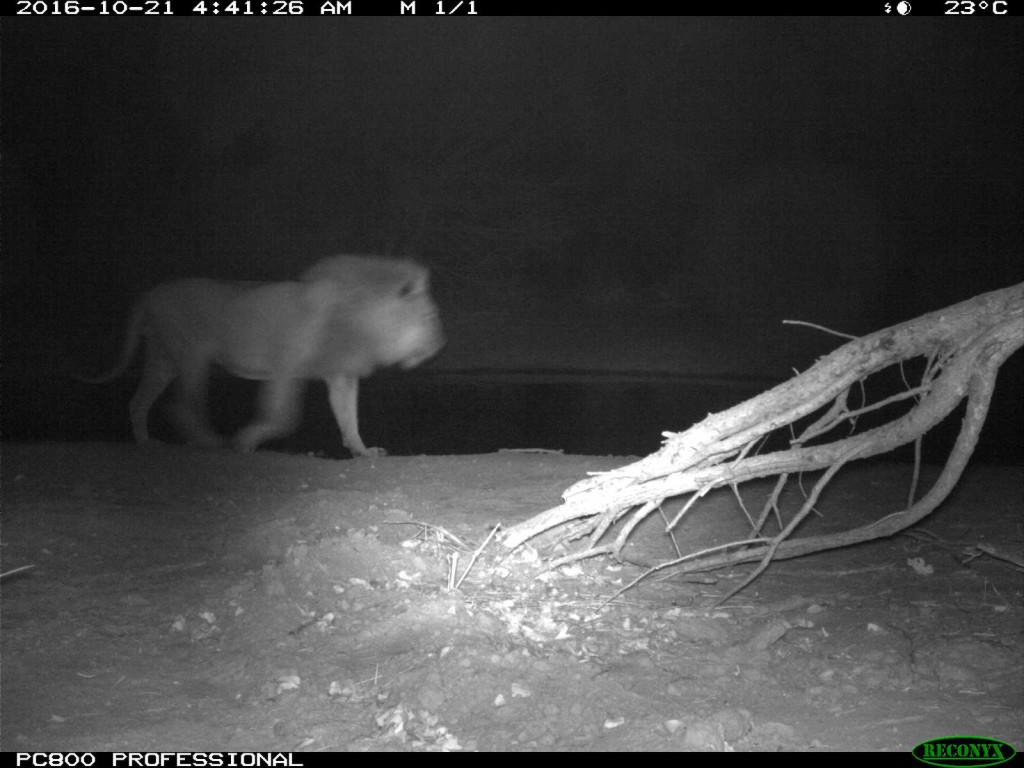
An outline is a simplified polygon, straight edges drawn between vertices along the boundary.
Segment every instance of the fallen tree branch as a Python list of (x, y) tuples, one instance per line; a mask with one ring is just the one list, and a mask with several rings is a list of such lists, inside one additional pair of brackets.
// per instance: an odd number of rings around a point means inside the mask
[[(685, 573), (749, 561), (761, 561), (751, 580), (774, 558), (788, 558), (893, 534), (929, 514), (953, 489), (974, 449), (989, 406), (999, 366), (1024, 343), (1024, 287), (1023, 283), (980, 296), (849, 342), (822, 359), (805, 372), (752, 399), (707, 418), (682, 433), (666, 432), (662, 449), (632, 464), (582, 480), (563, 492), (563, 503), (507, 530), (502, 543), (511, 549), (548, 530), (547, 540), (563, 526), (565, 542), (589, 536), (587, 548), (555, 561), (552, 566), (603, 554), (619, 558), (630, 533), (666, 499), (692, 492), (693, 496), (666, 528), (671, 532), (686, 512), (711, 489), (774, 475), (780, 477), (753, 528), (751, 537), (723, 552), (690, 554), (656, 567), (677, 566)], [(811, 511), (820, 492), (844, 463), (885, 453), (920, 438), (952, 412), (966, 396), (968, 405), (958, 439), (937, 482), (915, 503), (917, 472), (906, 507), (870, 524), (836, 534), (790, 539), (790, 535)], [(889, 397), (851, 409), (848, 405), (849, 391), (875, 372), (919, 356), (928, 360), (918, 382)], [(791, 474), (827, 469), (807, 501), (784, 527), (778, 501)], [(848, 424), (852, 432), (856, 417), (901, 403), (910, 404), (908, 411), (884, 425), (829, 442), (812, 443)], [(767, 435), (827, 407), (824, 413), (791, 440), (789, 449), (763, 455), (748, 455)], [(765, 539), (762, 530), (773, 511), (781, 529), (777, 536)], [(613, 542), (600, 543), (616, 523), (626, 517)]]

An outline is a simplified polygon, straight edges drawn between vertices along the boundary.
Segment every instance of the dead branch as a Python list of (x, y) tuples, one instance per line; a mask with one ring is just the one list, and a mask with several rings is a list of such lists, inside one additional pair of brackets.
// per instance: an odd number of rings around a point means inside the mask
[(1024, 571), (1024, 558), (1010, 554), (990, 544), (984, 543), (979, 543), (974, 548), (980, 553), (985, 553), (996, 559), (1002, 560), (1011, 564), (1018, 570)]
[[(805, 372), (756, 397), (709, 417), (682, 433), (666, 432), (662, 449), (643, 459), (613, 471), (598, 473), (573, 485), (563, 493), (563, 503), (507, 530), (503, 544), (513, 549), (539, 534), (563, 526), (563, 542), (589, 536), (587, 548), (554, 562), (553, 566), (605, 553), (618, 558), (631, 532), (667, 498), (689, 493), (695, 494), (666, 528), (671, 532), (686, 511), (711, 489), (773, 475), (780, 476), (748, 539), (707, 552), (692, 553), (656, 567), (677, 566), (682, 573), (759, 560), (753, 579), (774, 558), (788, 558), (890, 535), (922, 519), (940, 504), (954, 487), (976, 445), (989, 406), (998, 370), (1007, 357), (1024, 344), (1024, 283), (991, 292), (852, 341), (823, 358)], [(852, 461), (882, 454), (921, 437), (950, 414), (966, 396), (967, 406), (959, 436), (939, 478), (928, 492), (914, 503), (913, 490), (906, 506), (868, 525), (834, 534), (790, 539), (790, 535), (814, 508), (815, 500), (840, 467)], [(849, 391), (880, 369), (920, 356), (929, 361), (919, 381), (892, 397), (856, 408), (847, 407)], [(778, 505), (782, 490), (792, 474), (827, 468), (807, 500), (783, 528)], [(906, 413), (884, 425), (826, 443), (808, 444), (844, 426), (850, 431), (855, 417), (896, 402), (914, 400)], [(790, 449), (749, 457), (751, 449), (770, 433), (828, 406), (824, 413), (790, 441)], [(780, 524), (781, 533), (769, 539), (762, 529), (773, 511)], [(614, 524), (627, 518), (612, 541), (600, 543)]]

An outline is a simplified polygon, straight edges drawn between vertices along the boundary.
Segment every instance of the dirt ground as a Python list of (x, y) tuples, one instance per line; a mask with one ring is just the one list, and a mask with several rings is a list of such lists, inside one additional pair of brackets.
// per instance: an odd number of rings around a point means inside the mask
[[(994, 737), (1024, 748), (1024, 572), (976, 548), (985, 544), (1024, 558), (1024, 472), (1017, 468), (972, 467), (943, 507), (910, 535), (775, 565), (760, 580), (721, 606), (715, 602), (748, 573), (747, 567), (684, 578), (658, 573), (607, 607), (602, 602), (641, 570), (602, 559), (541, 576), (543, 560), (529, 547), (511, 554), (492, 540), (473, 563), (472, 554), (497, 524), (509, 525), (557, 504), (562, 490), (591, 471), (619, 466), (629, 459), (514, 453), (338, 461), (265, 452), (247, 456), (175, 447), (140, 449), (124, 444), (6, 444), (2, 450), (2, 570), (34, 566), (1, 582), (0, 748), (4, 750), (615, 751), (908, 750), (921, 740), (958, 733)], [(845, 470), (824, 496), (811, 530), (834, 529), (877, 518), (906, 499), (910, 467), (876, 464)], [(711, 493), (676, 534), (683, 551), (742, 537), (745, 521), (731, 492)], [(653, 524), (638, 532), (630, 555), (668, 558), (672, 544)], [(459, 577), (473, 564), (457, 589), (447, 588), (454, 553)], [(750, 504), (766, 489), (743, 487)]]

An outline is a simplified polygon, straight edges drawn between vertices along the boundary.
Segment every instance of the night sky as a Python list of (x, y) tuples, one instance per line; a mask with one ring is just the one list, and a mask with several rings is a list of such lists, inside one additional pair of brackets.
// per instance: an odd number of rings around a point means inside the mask
[[(780, 378), (838, 345), (838, 340), (780, 325), (788, 317), (859, 335), (1024, 279), (1024, 28), (1019, 19), (903, 18), (560, 18), (137, 19), (4, 19), (0, 27), (2, 220), (2, 337), (3, 416), (8, 437), (88, 437), (72, 395), (47, 414), (28, 390), (58, 395), (69, 372), (96, 372), (114, 361), (132, 299), (159, 281), (186, 276), (288, 280), (321, 256), (344, 252), (413, 254), (431, 268), (450, 344), (426, 370), (563, 371)], [(1002, 397), (1021, 400), (1021, 353), (1010, 359)]]

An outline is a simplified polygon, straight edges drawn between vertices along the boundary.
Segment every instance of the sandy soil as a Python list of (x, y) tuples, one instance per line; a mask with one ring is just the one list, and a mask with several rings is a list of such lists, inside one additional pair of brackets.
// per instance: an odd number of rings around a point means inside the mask
[[(774, 565), (760, 580), (725, 604), (715, 603), (748, 572), (743, 568), (684, 579), (658, 574), (604, 608), (603, 600), (641, 571), (602, 559), (542, 576), (539, 554), (527, 548), (511, 554), (491, 541), (456, 590), (447, 589), (449, 565), (457, 550), (459, 576), (494, 525), (514, 523), (558, 503), (560, 492), (589, 471), (617, 467), (628, 459), (508, 453), (338, 461), (265, 452), (248, 456), (171, 447), (143, 450), (122, 444), (5, 444), (2, 465), (2, 570), (35, 566), (2, 581), (1, 749), (6, 750), (653, 750), (907, 750), (922, 740), (952, 734), (988, 735), (1024, 747), (1024, 572), (977, 549), (980, 543), (1023, 557), (1024, 472), (1017, 468), (973, 467), (941, 510), (911, 535)], [(875, 519), (905, 499), (910, 467), (872, 464), (849, 470), (831, 486), (812, 525), (820, 531)], [(730, 492), (711, 494), (677, 534), (684, 550), (742, 536), (745, 521)], [(670, 557), (671, 543), (652, 525), (638, 532), (631, 552), (648, 557)]]

